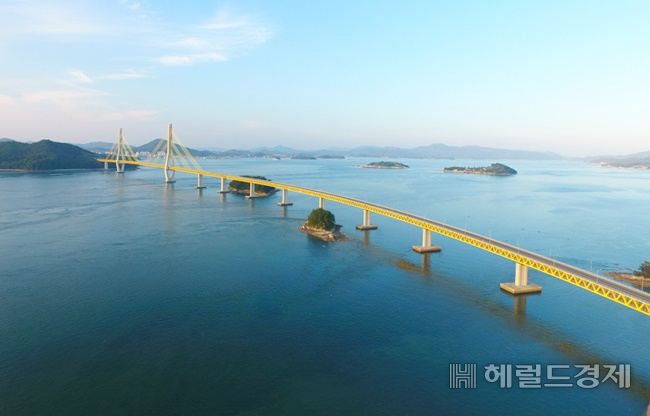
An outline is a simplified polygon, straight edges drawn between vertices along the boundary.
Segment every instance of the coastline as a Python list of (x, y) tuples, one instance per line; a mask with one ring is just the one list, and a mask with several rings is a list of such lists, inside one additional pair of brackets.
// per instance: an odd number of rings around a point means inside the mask
[[(278, 191), (278, 190), (279, 189), (275, 188), (274, 189), (270, 191), (267, 193), (259, 192), (255, 192), (255, 197), (259, 197), (264, 198), (272, 195)], [(239, 190), (232, 188), (228, 188), (232, 194), (238, 194), (242, 195), (249, 196), (250, 192), (248, 189), (244, 190)]]
[(471, 174), (478, 175), (499, 176), (513, 176), (513, 174), (503, 173), (502, 173), (480, 172), (455, 170), (443, 170), (444, 173), (450, 173)]
[(300, 227), (299, 230), (319, 239), (332, 242), (349, 241), (349, 238), (340, 232), (341, 225), (335, 225), (333, 230), (326, 230), (313, 228), (308, 226), (306, 222)]
[(604, 275), (618, 280), (627, 282), (639, 287), (644, 288), (650, 288), (650, 278), (646, 278), (642, 276), (638, 276), (630, 273), (610, 272), (606, 272)]

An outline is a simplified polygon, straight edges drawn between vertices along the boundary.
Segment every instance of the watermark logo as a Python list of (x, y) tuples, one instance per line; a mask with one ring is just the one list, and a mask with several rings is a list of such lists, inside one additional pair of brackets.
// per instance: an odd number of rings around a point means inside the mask
[[(630, 364), (577, 364), (573, 365), (563, 364), (550, 364), (543, 366), (539, 364), (490, 364), (484, 366), (484, 379), (489, 383), (498, 383), (500, 388), (511, 388), (516, 384), (518, 388), (569, 388), (575, 386), (587, 389), (594, 388), (605, 382), (612, 382), (620, 388), (630, 388), (631, 382), (631, 369)], [(461, 389), (476, 388), (477, 378), (477, 363), (459, 364), (450, 364), (450, 389)]]
[(473, 363), (468, 364), (450, 364), (450, 388), (455, 389), (463, 388), (468, 389), (476, 389), (476, 374), (477, 364)]

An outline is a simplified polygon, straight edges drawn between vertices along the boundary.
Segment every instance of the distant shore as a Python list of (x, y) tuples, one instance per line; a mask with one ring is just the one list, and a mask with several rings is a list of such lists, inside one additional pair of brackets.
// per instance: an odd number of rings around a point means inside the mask
[(650, 278), (647, 278), (629, 273), (612, 272), (603, 273), (607, 276), (611, 277), (617, 280), (628, 282), (633, 284), (636, 286), (646, 288), (650, 288)]

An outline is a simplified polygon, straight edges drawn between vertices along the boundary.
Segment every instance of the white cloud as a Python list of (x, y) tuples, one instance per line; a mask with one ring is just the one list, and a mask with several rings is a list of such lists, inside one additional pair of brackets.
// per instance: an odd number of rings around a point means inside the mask
[(0, 3), (0, 33), (7, 35), (34, 35), (57, 36), (84, 35), (107, 33), (111, 30), (110, 22), (88, 4), (83, 2), (28, 1), (18, 1), (4, 2)]
[(76, 81), (83, 83), (92, 83), (93, 79), (87, 75), (82, 71), (76, 70), (72, 70), (68, 72), (73, 78)]
[(271, 30), (264, 25), (250, 18), (243, 16), (235, 16), (223, 11), (219, 11), (208, 22), (192, 27), (186, 28), (185, 33), (170, 37), (160, 44), (160, 48), (169, 48), (174, 50), (174, 54), (166, 54), (153, 60), (164, 65), (189, 65), (207, 62), (218, 62), (227, 61), (241, 54), (248, 49), (263, 44), (271, 38), (272, 34)]
[(154, 59), (154, 62), (169, 66), (187, 66), (192, 65), (197, 63), (212, 62), (216, 62), (227, 61), (228, 59), (225, 55), (217, 53), (207, 53), (203, 54), (196, 54), (180, 56), (165, 56)]
[(91, 100), (100, 97), (108, 96), (110, 94), (100, 91), (92, 90), (71, 89), (67, 90), (46, 90), (42, 91), (25, 93), (19, 100), (28, 104), (41, 104), (48, 103), (60, 107), (80, 107), (87, 103)]
[(119, 73), (100, 75), (96, 77), (97, 79), (120, 80), (125, 80), (138, 79), (147, 78), (148, 76), (143, 72), (131, 70), (126, 70)]

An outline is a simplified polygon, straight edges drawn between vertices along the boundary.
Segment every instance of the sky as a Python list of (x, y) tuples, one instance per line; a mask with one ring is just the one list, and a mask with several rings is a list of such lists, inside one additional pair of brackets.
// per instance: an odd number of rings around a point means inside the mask
[(224, 149), (283, 145), (301, 149), (350, 148), (363, 145), (413, 147), (439, 143), (455, 146), (473, 145), (513, 149), (556, 152), (566, 156), (613, 155), (650, 151), (650, 3), (646, 0), (542, 0), (446, 1), (286, 0), (189, 1), (166, 0), (15, 0), (0, 2), (0, 136), (22, 141), (52, 140), (73, 143), (116, 140), (120, 127), (129, 143), (139, 145), (166, 134), (168, 123), (173, 123), (174, 132), (188, 147)]

